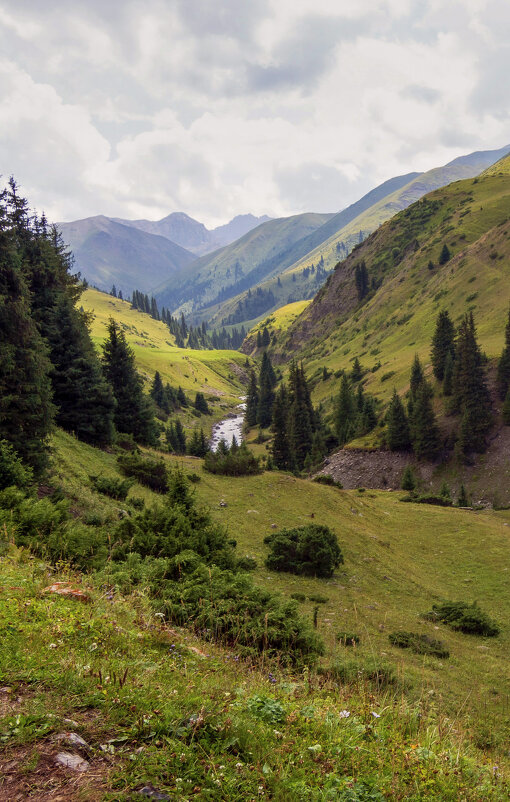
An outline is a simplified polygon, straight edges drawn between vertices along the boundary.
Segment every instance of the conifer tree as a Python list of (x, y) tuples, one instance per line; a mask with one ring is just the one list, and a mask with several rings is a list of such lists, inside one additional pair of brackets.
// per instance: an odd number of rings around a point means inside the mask
[(359, 302), (367, 295), (369, 287), (368, 270), (367, 272), (366, 264), (364, 260), (363, 260), (355, 266), (355, 281), (357, 292)]
[(363, 375), (360, 363), (358, 357), (356, 357), (353, 363), (351, 374), (351, 380), (354, 384), (362, 380)]
[(146, 445), (155, 445), (157, 440), (157, 434), (152, 405), (150, 400), (143, 392), (142, 382), (136, 370), (134, 355), (126, 340), (125, 334), (111, 317), (108, 324), (108, 338), (103, 345), (103, 364), (106, 377), (112, 388), (116, 403), (114, 419), (117, 431), (133, 435), (136, 441)]
[(413, 450), (418, 458), (432, 459), (436, 457), (440, 449), (440, 436), (431, 400), (431, 393), (430, 389), (424, 380), (417, 391), (413, 408), (412, 440)]
[(196, 410), (204, 414), (210, 414), (210, 410), (204, 395), (202, 392), (197, 392), (195, 398), (194, 405), (193, 405)]
[(505, 345), (498, 363), (497, 376), (498, 392), (501, 400), (505, 400), (510, 386), (510, 310), (505, 330)]
[(464, 484), (461, 484), (459, 495), (457, 502), (457, 507), (469, 507), (469, 501), (466, 490)]
[(432, 341), (431, 354), (431, 358), (434, 376), (440, 381), (443, 381), (445, 375), (446, 363), (449, 355), (452, 360), (455, 352), (454, 338), (455, 334), (454, 327), (447, 310), (443, 310), (439, 312), (436, 322), (436, 326)]
[(386, 417), (387, 425), (387, 440), (388, 446), (392, 451), (401, 450), (408, 450), (411, 444), (409, 424), (403, 403), (394, 388), (392, 399), (390, 403)]
[(352, 435), (356, 413), (356, 405), (347, 376), (344, 374), (342, 378), (340, 390), (335, 409), (335, 430), (340, 446), (344, 445)]
[(310, 396), (303, 370), (299, 368), (294, 361), (290, 366), (289, 381), (289, 392), (288, 437), (292, 463), (296, 469), (302, 470), (306, 456), (311, 451), (313, 434), (313, 422), (310, 415)]
[(409, 465), (407, 465), (403, 472), (401, 484), (401, 488), (410, 492), (414, 491), (416, 488), (416, 481), (412, 467)]
[(411, 370), (410, 383), (410, 397), (414, 403), (417, 395), (418, 389), (424, 380), (424, 376), (422, 367), (418, 355), (416, 354), (413, 362)]
[(283, 382), (276, 395), (273, 409), (272, 424), (273, 438), (271, 454), (274, 465), (278, 470), (286, 470), (291, 469), (292, 465), (288, 434), (288, 394), (285, 386)]
[(448, 262), (451, 257), (451, 254), (449, 249), (446, 243), (445, 243), (442, 248), (438, 261), (439, 265), (443, 265), (447, 262)]
[(262, 334), (260, 330), (258, 330), (257, 334), (256, 345), (257, 349), (261, 348), (262, 346)]
[(262, 335), (262, 345), (265, 349), (269, 346), (270, 342), (270, 336), (267, 327), (264, 327)]
[(169, 399), (161, 378), (159, 371), (156, 371), (150, 391), (150, 395), (157, 406), (162, 410), (167, 413), (170, 411)]
[(177, 401), (180, 407), (185, 408), (188, 406), (188, 401), (183, 390), (181, 386), (179, 386), (177, 392)]
[(464, 319), (459, 328), (457, 339), (453, 383), (453, 409), (461, 414), (461, 427), (459, 435), (459, 449), (461, 454), (465, 456), (471, 452), (483, 452), (486, 447), (486, 436), (492, 424), (492, 416), (491, 403), (480, 350), (477, 341), (473, 314), (468, 314)]
[(510, 389), (509, 389), (503, 404), (502, 411), (502, 417), (504, 425), (510, 426)]
[(264, 428), (270, 425), (272, 417), (272, 411), (274, 400), (274, 394), (273, 389), (276, 379), (270, 359), (266, 351), (264, 351), (261, 364), (259, 376), (259, 392), (257, 412), (257, 423)]
[(51, 401), (50, 365), (47, 349), (31, 316), (29, 292), (23, 276), (21, 258), (15, 229), (9, 217), (6, 202), (6, 192), (1, 192), (0, 197), (0, 439), (5, 440), (15, 449), (21, 459), (39, 475), (47, 465), (48, 455), (47, 438), (51, 431), (55, 411)]
[(245, 420), (247, 426), (252, 427), (256, 425), (257, 421), (257, 417), (259, 398), (257, 381), (255, 372), (252, 368), (250, 375), (250, 380), (247, 394)]
[(444, 395), (448, 397), (452, 395), (453, 389), (453, 382), (454, 364), (453, 355), (449, 352), (446, 357), (444, 369), (443, 390)]

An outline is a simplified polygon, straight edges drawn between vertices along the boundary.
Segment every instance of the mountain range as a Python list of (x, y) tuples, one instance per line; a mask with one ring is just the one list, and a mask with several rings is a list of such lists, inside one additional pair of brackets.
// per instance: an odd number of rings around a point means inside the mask
[(108, 291), (114, 283), (126, 295), (137, 289), (154, 294), (160, 306), (165, 306), (174, 314), (184, 313), (194, 324), (206, 320), (214, 327), (243, 324), (247, 327), (271, 311), (290, 303), (314, 297), (337, 263), (384, 222), (429, 192), (462, 179), (473, 178), (499, 161), (510, 149), (510, 145), (498, 150), (480, 151), (459, 157), (445, 165), (422, 173), (410, 173), (387, 180), (355, 203), (335, 214), (307, 213), (274, 219), (244, 215), (237, 216), (227, 224), (211, 230), (184, 213), (173, 213), (158, 221), (121, 219), (98, 216), (59, 225), (65, 241), (74, 253), (76, 267), (90, 283)]

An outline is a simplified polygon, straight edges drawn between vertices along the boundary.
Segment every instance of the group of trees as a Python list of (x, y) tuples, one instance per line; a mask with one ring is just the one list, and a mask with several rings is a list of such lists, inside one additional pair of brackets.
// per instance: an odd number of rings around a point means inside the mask
[[(355, 437), (361, 436), (373, 430), (377, 424), (377, 415), (374, 397), (364, 392), (361, 381), (362, 372), (357, 358), (353, 364), (353, 368), (350, 379), (346, 373), (342, 377), (339, 393), (335, 403), (334, 418), (335, 429), (339, 445), (342, 446)], [(353, 386), (358, 383), (356, 392)]]
[[(178, 319), (174, 317), (164, 307), (159, 311), (156, 299), (135, 289), (132, 296), (131, 307), (149, 315), (154, 319), (165, 323), (175, 338), (177, 347), (182, 348), (190, 348), (198, 350), (212, 349), (221, 350), (229, 349), (238, 350), (247, 335), (244, 326), (239, 330), (235, 327), (229, 332), (224, 328), (218, 331), (214, 330), (211, 335), (207, 331), (207, 325), (204, 320), (197, 328), (187, 324), (183, 315)], [(123, 296), (119, 293), (118, 298)], [(113, 286), (112, 295), (115, 289)]]
[(247, 425), (251, 427), (258, 425), (264, 428), (270, 425), (272, 418), (272, 414), (275, 397), (274, 390), (277, 380), (268, 352), (264, 351), (259, 371), (258, 381), (254, 370), (251, 371), (247, 399), (245, 420)]
[(47, 439), (55, 422), (93, 445), (106, 445), (113, 439), (116, 404), (115, 391), (108, 379), (106, 360), (102, 365), (95, 351), (89, 334), (87, 314), (75, 307), (83, 288), (79, 276), (71, 274), (72, 258), (65, 248), (56, 227), (49, 227), (44, 216), (38, 217), (29, 212), (27, 201), (19, 195), (13, 179), (0, 194), (0, 438), (9, 442), (24, 461), (39, 473), (45, 468), (48, 453)]
[[(460, 416), (456, 450), (463, 459), (473, 452), (481, 453), (486, 449), (487, 437), (493, 421), (491, 402), (484, 365), (484, 359), (477, 341), (475, 324), (472, 313), (465, 315), (456, 331), (448, 313), (445, 309), (439, 313), (432, 341), (431, 358), (434, 376), (441, 383), (444, 395), (449, 401), (446, 412)], [(441, 439), (432, 403), (433, 389), (424, 376), (420, 361), (416, 355), (412, 368), (406, 410), (404, 404), (395, 391), (387, 414), (387, 439), (389, 447), (394, 451), (412, 447), (418, 457), (431, 459), (437, 456), (441, 448)], [(500, 367), (501, 374), (507, 375), (510, 381), (510, 361), (505, 350), (500, 361), (500, 366), (508, 359), (509, 368)], [(500, 392), (507, 394), (509, 386), (500, 381)], [(508, 346), (510, 342), (510, 320), (507, 332)]]

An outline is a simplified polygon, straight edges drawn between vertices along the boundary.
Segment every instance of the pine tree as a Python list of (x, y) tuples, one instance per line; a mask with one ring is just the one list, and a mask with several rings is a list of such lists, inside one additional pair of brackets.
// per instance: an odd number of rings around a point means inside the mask
[(440, 449), (440, 436), (431, 400), (431, 393), (430, 389), (424, 380), (419, 387), (416, 395), (413, 410), (412, 443), (414, 452), (419, 459), (434, 459), (437, 455)]
[(247, 395), (245, 421), (247, 426), (252, 427), (256, 425), (257, 421), (257, 417), (259, 398), (257, 381), (255, 372), (252, 368), (250, 375), (250, 380)]
[(455, 346), (454, 342), (455, 334), (454, 327), (447, 310), (443, 310), (439, 312), (436, 322), (436, 326), (432, 341), (431, 354), (431, 358), (434, 376), (440, 381), (443, 381), (445, 375), (446, 363), (449, 355), (452, 360), (455, 352)]
[(412, 467), (409, 465), (407, 465), (403, 472), (401, 484), (401, 489), (411, 492), (416, 489), (416, 479)]
[(179, 386), (177, 392), (177, 401), (180, 407), (185, 408), (188, 406), (188, 401), (183, 390), (181, 386)]
[(446, 243), (445, 243), (442, 248), (438, 261), (439, 265), (443, 265), (447, 263), (450, 259), (451, 258), (451, 254), (449, 249)]
[(416, 399), (418, 390), (420, 386), (424, 380), (424, 376), (422, 367), (418, 355), (416, 354), (413, 362), (411, 370), (410, 383), (410, 397), (414, 403), (415, 398)]
[(446, 357), (444, 368), (443, 391), (444, 395), (448, 397), (452, 395), (453, 389), (454, 360), (452, 354), (448, 353)]
[(464, 484), (461, 484), (459, 495), (457, 502), (457, 507), (469, 507), (469, 501), (466, 490)]
[(264, 351), (261, 364), (259, 376), (259, 393), (257, 413), (257, 423), (264, 428), (270, 425), (272, 417), (272, 411), (274, 400), (274, 395), (273, 388), (276, 381), (276, 377), (269, 357), (266, 350)]
[(267, 327), (264, 327), (262, 335), (262, 345), (265, 349), (269, 346), (270, 342), (270, 336)]
[(288, 429), (288, 438), (292, 464), (298, 470), (302, 470), (306, 456), (311, 451), (313, 435), (313, 421), (310, 414), (310, 394), (303, 371), (294, 361), (290, 366), (288, 390), (289, 400)]
[(54, 410), (51, 400), (50, 364), (47, 349), (31, 316), (29, 292), (23, 276), (20, 251), (15, 228), (9, 218), (6, 203), (6, 192), (0, 193), (0, 439), (6, 440), (26, 463), (39, 475), (47, 465), (48, 455), (47, 439), (52, 429)]
[(258, 330), (257, 335), (256, 345), (257, 349), (261, 348), (262, 346), (262, 334), (260, 330)]
[(357, 292), (359, 302), (367, 295), (369, 287), (368, 271), (367, 270), (365, 261), (363, 260), (355, 266), (355, 281)]
[(340, 446), (342, 446), (349, 440), (353, 433), (356, 413), (356, 407), (355, 402), (347, 376), (345, 374), (342, 378), (340, 390), (335, 409), (335, 430)]
[(477, 341), (473, 314), (465, 316), (459, 328), (457, 339), (453, 383), (453, 393), (452, 406), (454, 411), (461, 412), (461, 426), (458, 446), (461, 454), (465, 456), (471, 452), (483, 452), (486, 447), (486, 436), (492, 424), (491, 402), (479, 347)]
[(285, 386), (283, 382), (276, 395), (273, 408), (272, 423), (273, 439), (271, 453), (272, 459), (275, 467), (280, 470), (287, 470), (292, 468), (291, 457), (288, 436), (288, 394)]
[(108, 326), (108, 338), (103, 345), (103, 364), (106, 377), (112, 388), (116, 403), (114, 419), (117, 431), (133, 435), (136, 441), (146, 445), (155, 445), (157, 440), (157, 433), (151, 401), (143, 392), (141, 379), (136, 371), (134, 355), (126, 340), (125, 334), (111, 317)]
[(356, 357), (353, 363), (351, 374), (351, 381), (354, 383), (360, 382), (363, 377), (363, 374), (360, 363), (358, 357)]
[(389, 449), (393, 451), (402, 450), (408, 450), (411, 444), (409, 424), (403, 403), (394, 388), (392, 399), (390, 403), (386, 417), (387, 425), (387, 441)]
[(497, 376), (498, 392), (501, 400), (505, 400), (510, 386), (510, 310), (505, 330), (505, 345), (498, 363)]
[(210, 411), (207, 402), (203, 393), (201, 392), (197, 392), (195, 398), (194, 404), (193, 405), (195, 409), (199, 412), (203, 414), (210, 414)]
[(503, 404), (502, 411), (502, 417), (504, 425), (510, 426), (510, 389), (509, 389)]
[(171, 410), (170, 409), (167, 392), (165, 390), (159, 371), (156, 371), (150, 391), (150, 395), (157, 406), (162, 410), (167, 413)]

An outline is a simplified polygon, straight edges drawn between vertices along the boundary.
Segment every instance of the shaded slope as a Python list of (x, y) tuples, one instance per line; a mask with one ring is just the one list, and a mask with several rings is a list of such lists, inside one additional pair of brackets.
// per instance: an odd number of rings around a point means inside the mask
[(147, 292), (155, 285), (173, 275), (179, 275), (195, 258), (192, 254), (164, 237), (156, 236), (116, 222), (104, 216), (98, 216), (68, 223), (58, 224), (65, 242), (73, 252), (75, 260), (75, 267), (89, 283), (109, 291), (114, 283), (126, 295), (136, 289)]
[(241, 290), (248, 289), (270, 275), (277, 272), (282, 258), (292, 245), (318, 228), (330, 219), (331, 215), (308, 213), (269, 221), (258, 226), (230, 245), (196, 261), (183, 283), (182, 278), (173, 278), (156, 288), (156, 296), (159, 304), (169, 308), (191, 314), (222, 299), (236, 294)]
[[(474, 177), (502, 156), (508, 152), (508, 146), (499, 150), (478, 152), (459, 157), (446, 165), (421, 174), (410, 174), (412, 179), (403, 185), (392, 187), (392, 181), (399, 182), (406, 176), (385, 183), (360, 201), (334, 217), (313, 235), (317, 240), (322, 232), (325, 236), (304, 255), (289, 265), (285, 262), (278, 281), (276, 277), (262, 282), (259, 287), (265, 292), (272, 292), (275, 297), (275, 304), (273, 308), (305, 298), (313, 297), (324, 281), (325, 276), (317, 273), (317, 266), (327, 273), (332, 270), (339, 259), (343, 258), (363, 239), (398, 212), (406, 208), (427, 193), (455, 181)], [(243, 302), (244, 296), (240, 295), (210, 311), (213, 324), (219, 325), (234, 312), (239, 302)], [(372, 195), (373, 202), (367, 207), (365, 202)], [(358, 214), (352, 216), (351, 212), (357, 210)], [(312, 245), (312, 238), (308, 238), (308, 244)], [(377, 193), (381, 193), (382, 197), (377, 198)], [(384, 193), (385, 187), (390, 191)]]

